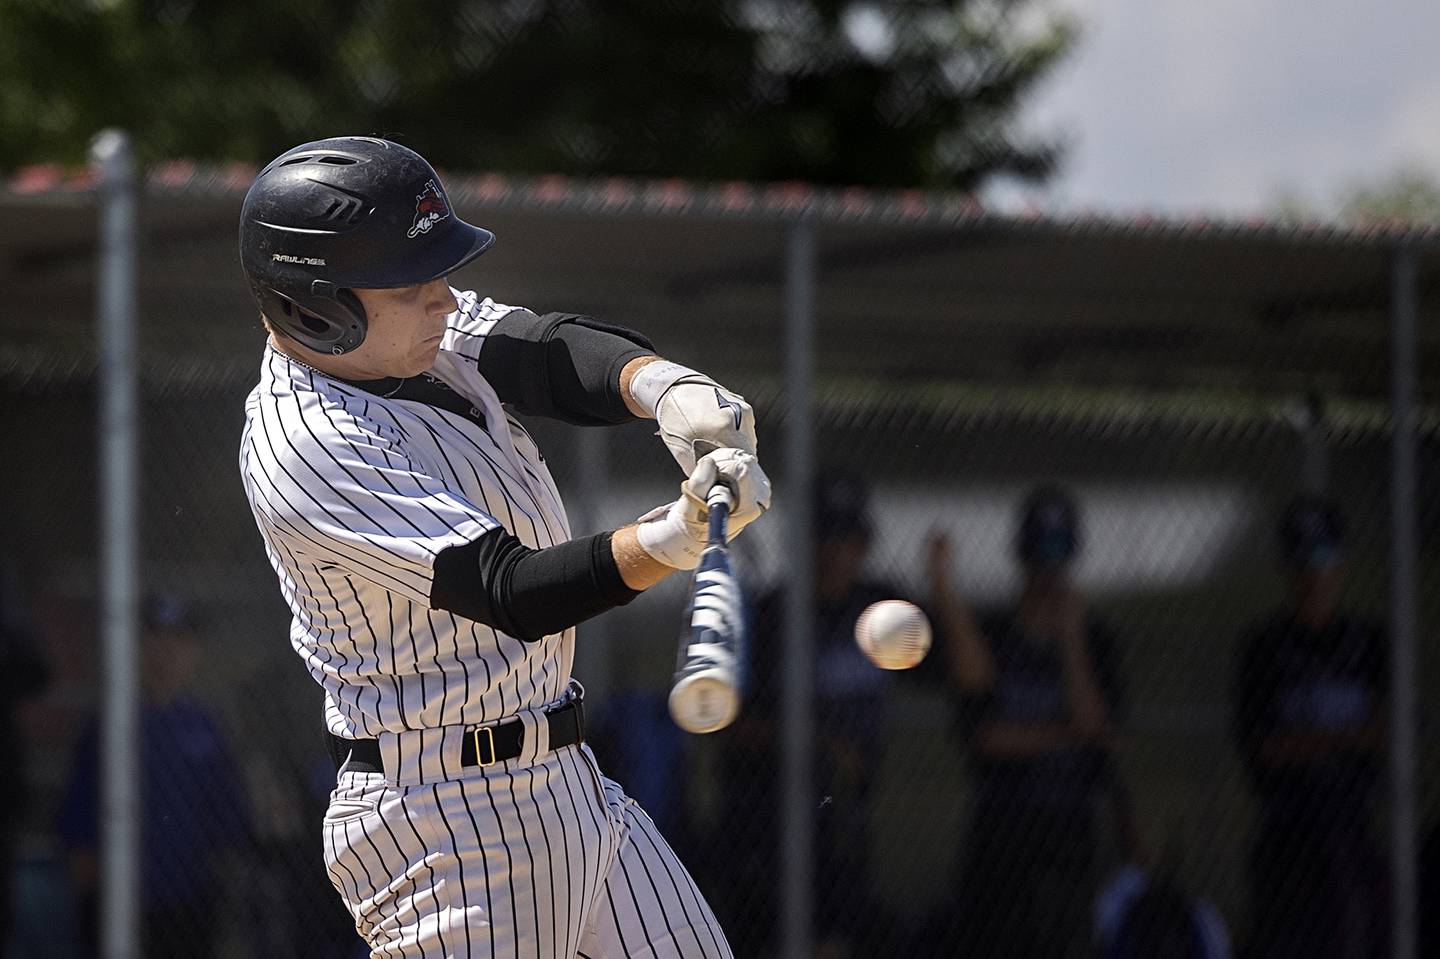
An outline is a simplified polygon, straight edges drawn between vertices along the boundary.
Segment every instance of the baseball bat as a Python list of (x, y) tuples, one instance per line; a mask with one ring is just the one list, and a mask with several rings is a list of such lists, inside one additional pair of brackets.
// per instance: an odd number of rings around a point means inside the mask
[(707, 494), (708, 522), (707, 542), (693, 580), (688, 622), (682, 632), (676, 672), (668, 701), (670, 715), (679, 727), (691, 733), (710, 733), (728, 726), (738, 714), (741, 700), (740, 670), (744, 646), (742, 594), (733, 570), (727, 540), (729, 516), (733, 501), (730, 489), (718, 483)]

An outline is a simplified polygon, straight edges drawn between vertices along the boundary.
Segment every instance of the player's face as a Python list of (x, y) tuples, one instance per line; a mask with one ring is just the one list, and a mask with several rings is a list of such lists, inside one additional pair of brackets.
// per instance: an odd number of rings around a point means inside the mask
[(445, 317), (459, 307), (444, 277), (422, 285), (390, 289), (354, 289), (366, 311), (368, 326), (364, 341), (352, 354), (353, 361), (374, 376), (413, 376), (431, 368), (434, 364), (445, 328)]

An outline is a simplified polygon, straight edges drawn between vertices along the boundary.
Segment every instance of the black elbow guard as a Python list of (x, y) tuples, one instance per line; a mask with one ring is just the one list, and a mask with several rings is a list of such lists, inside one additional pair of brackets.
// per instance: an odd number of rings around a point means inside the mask
[(628, 603), (640, 593), (626, 586), (615, 563), (608, 532), (536, 550), (526, 547), (507, 531), (496, 528), (469, 543), (440, 551), (434, 563), (430, 605), (494, 627), (524, 641), (535, 641), (579, 623), (609, 609)]
[(522, 413), (549, 417), (580, 425), (611, 425), (635, 419), (625, 404), (619, 388), (619, 375), (625, 364), (638, 357), (655, 354), (652, 342), (640, 333), (577, 314), (551, 313), (539, 316), (524, 310), (515, 310), (496, 323), (479, 353), (478, 368), (503, 402), (510, 404)]

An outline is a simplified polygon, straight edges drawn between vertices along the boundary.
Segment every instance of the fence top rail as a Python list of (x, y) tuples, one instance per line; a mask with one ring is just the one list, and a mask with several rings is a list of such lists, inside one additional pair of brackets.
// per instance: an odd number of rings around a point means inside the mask
[[(1029, 429), (1087, 429), (1120, 436), (1156, 430), (1191, 431), (1212, 429), (1293, 431), (1301, 400), (1250, 393), (1193, 391), (1159, 394), (1139, 389), (1034, 386), (1021, 383), (972, 385), (946, 382), (897, 383), (881, 379), (826, 378), (816, 385), (816, 413), (831, 427), (885, 423), (886, 430), (949, 431), (1000, 423), (1025, 424)], [(162, 356), (148, 356), (139, 367), (140, 388), (147, 398), (235, 396), (253, 386), (253, 364), (228, 357)], [(96, 387), (96, 356), (0, 346), (0, 391), (24, 396), (87, 393)], [(1391, 414), (1383, 399), (1335, 399), (1327, 405), (1324, 424), (1330, 444), (1337, 447), (1388, 435)], [(776, 410), (777, 424), (785, 419), (784, 382), (772, 376), (748, 376), (735, 381), (760, 408)], [(1440, 441), (1440, 405), (1421, 403), (1416, 408), (1416, 435), (1427, 443)]]
[[(1082, 210), (1058, 214), (1037, 210), (1015, 213), (989, 210), (972, 194), (915, 189), (877, 190), (858, 187), (823, 187), (800, 182), (738, 182), (702, 183), (676, 179), (442, 173), (454, 200), (470, 209), (513, 209), (595, 216), (636, 215), (650, 217), (784, 222), (806, 218), (824, 224), (980, 229), (1061, 239), (1076, 234), (1181, 240), (1230, 239), (1338, 247), (1440, 246), (1440, 224), (1423, 225), (1390, 219), (1351, 226), (1324, 220), (1281, 220), (1259, 216), (1240, 218)], [(259, 169), (250, 163), (208, 164), (173, 159), (153, 165), (145, 173), (146, 193), (160, 197), (241, 199)], [(96, 171), (49, 164), (25, 167), (0, 180), (0, 203), (62, 204), (87, 201), (97, 188)]]

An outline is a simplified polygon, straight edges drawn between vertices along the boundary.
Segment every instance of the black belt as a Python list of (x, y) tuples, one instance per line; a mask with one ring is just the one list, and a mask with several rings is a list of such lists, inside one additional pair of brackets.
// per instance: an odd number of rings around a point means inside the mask
[[(465, 731), (461, 753), (461, 767), (485, 767), (518, 757), (522, 752), (525, 732), (523, 722), (518, 719), (496, 725), (476, 727)], [(383, 773), (379, 741), (374, 739), (352, 740), (326, 733), (332, 757), (338, 770), (343, 766), (353, 772)], [(583, 703), (575, 698), (545, 712), (549, 729), (549, 745), (552, 750), (582, 742), (584, 734)]]

